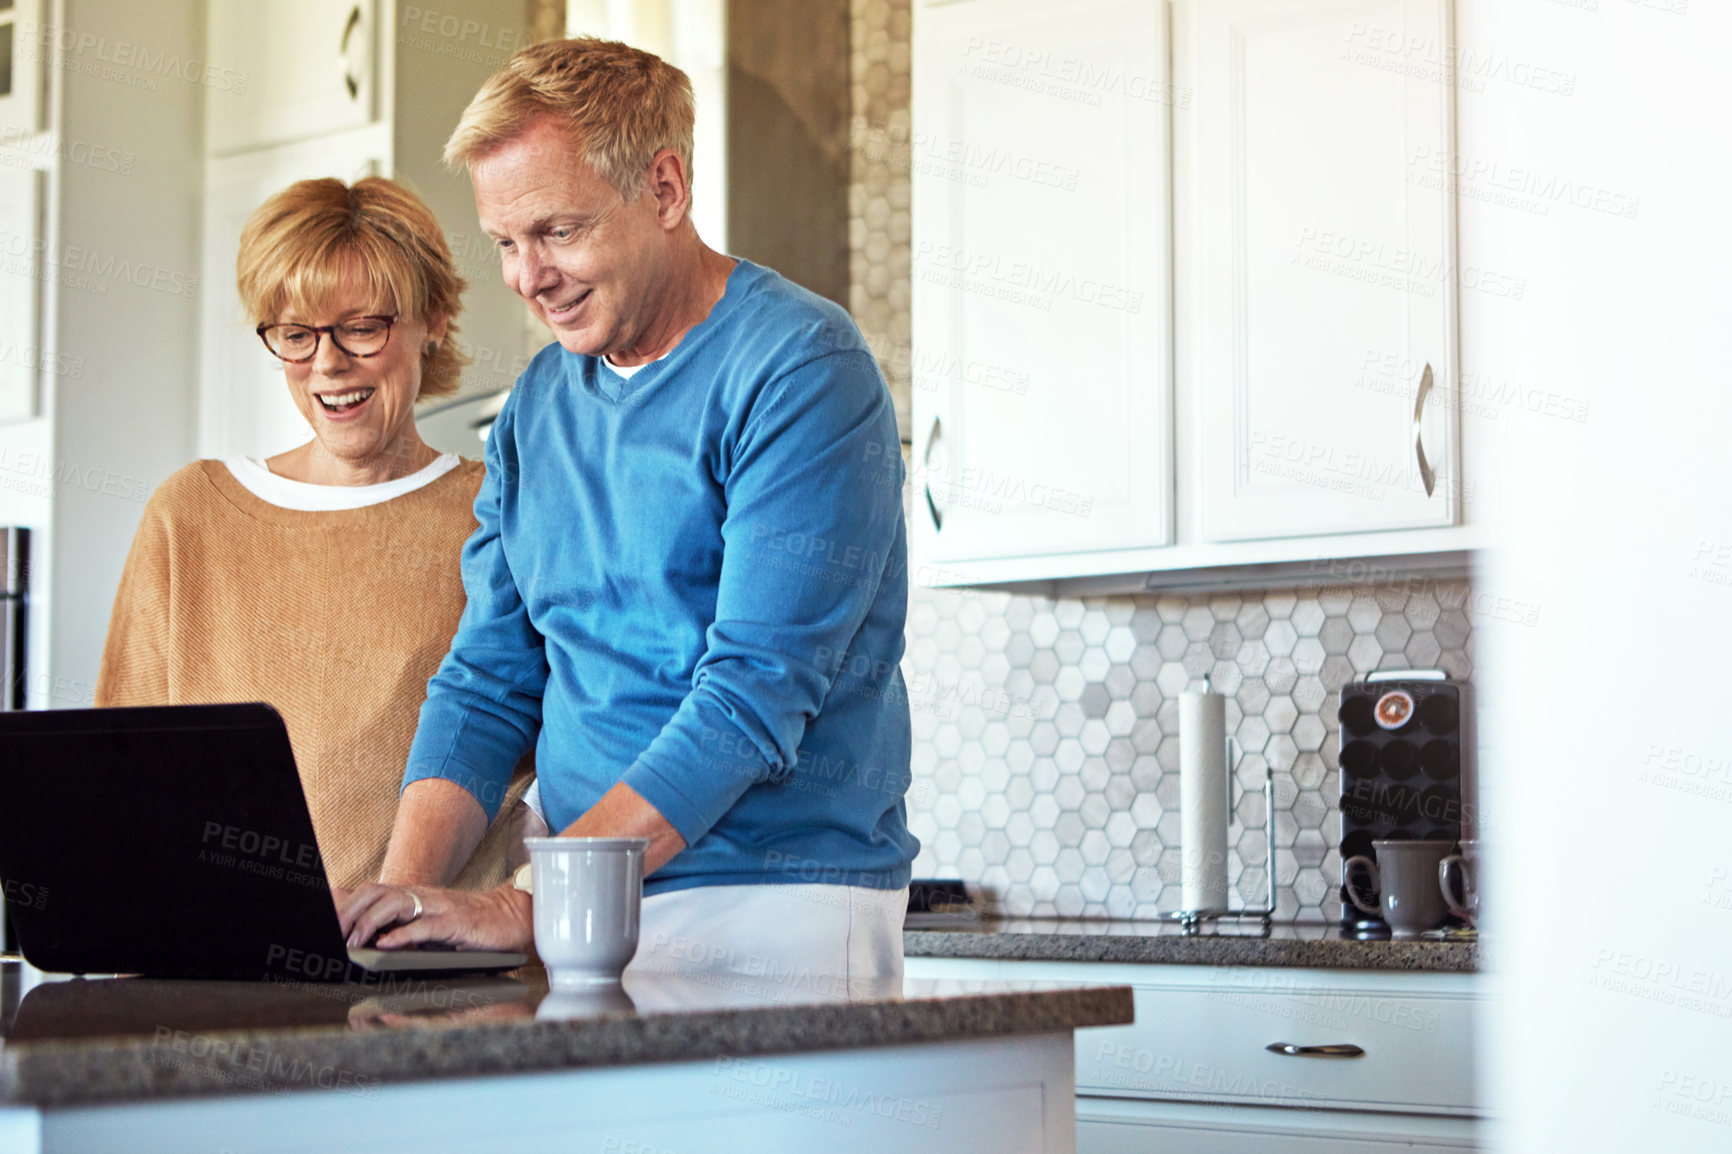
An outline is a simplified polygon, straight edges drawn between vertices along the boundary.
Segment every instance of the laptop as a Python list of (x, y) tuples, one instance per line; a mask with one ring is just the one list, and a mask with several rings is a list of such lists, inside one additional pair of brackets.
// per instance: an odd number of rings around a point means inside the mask
[(266, 704), (238, 704), (0, 713), (0, 882), (18, 946), (29, 963), (44, 971), (289, 982), (378, 982), (380, 975), (503, 971), (525, 964), (521, 953), (430, 949), (392, 951), (346, 947), (281, 715)]

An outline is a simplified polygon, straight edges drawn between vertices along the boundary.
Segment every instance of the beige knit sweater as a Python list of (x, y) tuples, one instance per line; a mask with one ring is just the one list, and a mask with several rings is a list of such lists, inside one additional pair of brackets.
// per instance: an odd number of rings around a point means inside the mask
[[(471, 507), (485, 469), (466, 461), (426, 486), (380, 504), (354, 510), (311, 512), (282, 509), (253, 495), (219, 462), (205, 459), (175, 472), (151, 496), (127, 561), (112, 616), (96, 693), (97, 706), (264, 701), (285, 718), (329, 880), (343, 887), (378, 878), (396, 810), (400, 783), (428, 681), (448, 649), (466, 600), (460, 577), (460, 548), (476, 526)], [(521, 766), (497, 819), (455, 884), (473, 889), (496, 885), (506, 877), (507, 819), (531, 777)]]

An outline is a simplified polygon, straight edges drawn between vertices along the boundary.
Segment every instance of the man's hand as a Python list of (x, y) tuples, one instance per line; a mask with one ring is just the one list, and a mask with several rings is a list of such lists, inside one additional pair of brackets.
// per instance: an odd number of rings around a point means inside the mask
[[(347, 945), (399, 949), (432, 943), (469, 949), (531, 952), (534, 940), (532, 898), (508, 883), (492, 890), (478, 892), (415, 884), (403, 874), (450, 872), (454, 856), (439, 852), (452, 826), (486, 828), (480, 808), (465, 791), (460, 797), (446, 788), (451, 783), (430, 779), (414, 783), (404, 793), (383, 876), (411, 884), (364, 883), (350, 891), (332, 887)], [(658, 811), (634, 791), (620, 782), (574, 823), (561, 832), (562, 836), (645, 836), (650, 842), (644, 873), (651, 873), (686, 847), (684, 841)], [(430, 822), (439, 836), (429, 837), (416, 821), (436, 812), (447, 820)], [(479, 841), (477, 830), (465, 829), (461, 842)], [(429, 787), (418, 794), (419, 805), (411, 804), (411, 795), (421, 786)], [(415, 897), (421, 900), (422, 913), (415, 917)]]
[[(348, 946), (373, 946), (380, 949), (401, 949), (427, 944), (442, 944), (464, 949), (531, 952), (534, 936), (531, 897), (507, 884), (484, 892), (428, 887), (400, 887), (367, 882), (351, 891), (339, 915)], [(422, 901), (422, 915), (413, 918), (416, 896)]]

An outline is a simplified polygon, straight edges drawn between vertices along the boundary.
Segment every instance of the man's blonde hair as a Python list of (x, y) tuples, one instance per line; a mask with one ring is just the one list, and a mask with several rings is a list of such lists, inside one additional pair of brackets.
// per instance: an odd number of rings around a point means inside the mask
[(443, 153), (446, 164), (468, 168), (493, 149), (520, 135), (537, 117), (552, 116), (572, 135), (574, 154), (630, 203), (643, 191), (651, 161), (664, 147), (679, 155), (690, 190), (696, 100), (687, 74), (657, 56), (617, 42), (586, 37), (540, 43), (517, 53), (482, 86), (465, 110)]
[(422, 359), (421, 399), (457, 392), (461, 368), (467, 361), (454, 340), (465, 282), (455, 269), (445, 237), (431, 210), (412, 191), (389, 179), (369, 176), (349, 186), (333, 178), (300, 181), (273, 195), (255, 211), (241, 233), (236, 277), (243, 307), (258, 324), (273, 323), (290, 307), (305, 319), (325, 311), (338, 296), (360, 285), (382, 312), (397, 315), (400, 321), (445, 319), (448, 329), (434, 354), (419, 349)]

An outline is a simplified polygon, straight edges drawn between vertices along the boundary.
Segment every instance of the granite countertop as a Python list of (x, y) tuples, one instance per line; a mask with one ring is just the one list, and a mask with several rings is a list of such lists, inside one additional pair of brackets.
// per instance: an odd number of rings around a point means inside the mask
[(28, 988), (17, 964), (0, 965), (0, 1104), (63, 1106), (158, 1098), (373, 1086), (413, 1080), (1026, 1035), (1132, 1022), (1132, 997), (1128, 987), (1054, 988), (1004, 983), (914, 981), (834, 992), (727, 973), (705, 982), (653, 973), (628, 975), (625, 985), (589, 994), (550, 993), (540, 971), (525, 970), (508, 978), (385, 979), (377, 986), (180, 981), (125, 978), (45, 982)]
[(910, 919), (904, 934), (905, 953), (911, 957), (1049, 961), (1465, 972), (1477, 972), (1482, 947), (1470, 940), (1366, 941), (1343, 937), (1339, 926), (1323, 923), (1276, 923), (1266, 937), (1254, 923), (1188, 936), (1172, 922), (1050, 919), (932, 918)]

